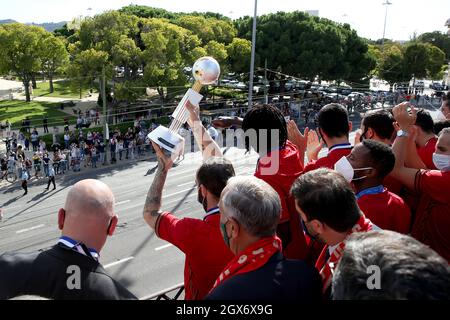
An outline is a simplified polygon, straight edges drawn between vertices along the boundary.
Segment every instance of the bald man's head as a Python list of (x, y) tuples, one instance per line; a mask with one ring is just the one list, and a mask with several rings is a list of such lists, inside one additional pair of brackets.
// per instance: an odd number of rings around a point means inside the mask
[(58, 223), (63, 235), (84, 243), (100, 252), (106, 240), (107, 235), (112, 235), (117, 224), (118, 219), (114, 212), (114, 196), (110, 188), (101, 181), (93, 179), (86, 179), (75, 184), (69, 192), (67, 196), (64, 208), (59, 210)]
[(93, 179), (87, 179), (77, 182), (70, 190), (66, 199), (65, 206), (66, 215), (73, 215), (82, 216), (81, 219), (85, 218), (100, 219), (109, 219), (113, 214), (114, 200), (114, 196), (110, 188), (101, 181)]

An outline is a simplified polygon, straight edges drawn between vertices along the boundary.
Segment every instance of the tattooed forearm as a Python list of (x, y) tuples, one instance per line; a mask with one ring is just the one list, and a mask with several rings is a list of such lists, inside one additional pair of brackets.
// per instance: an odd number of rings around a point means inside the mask
[(149, 225), (154, 228), (158, 217), (161, 213), (160, 211), (162, 199), (162, 193), (167, 175), (167, 171), (164, 170), (164, 164), (160, 161), (158, 168), (151, 186), (148, 192), (145, 203), (143, 212), (144, 218)]

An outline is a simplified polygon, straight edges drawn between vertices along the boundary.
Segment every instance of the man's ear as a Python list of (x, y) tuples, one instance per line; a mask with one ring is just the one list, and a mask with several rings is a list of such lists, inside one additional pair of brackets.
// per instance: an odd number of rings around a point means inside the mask
[(115, 215), (111, 218), (107, 231), (107, 235), (111, 236), (113, 235), (118, 222), (118, 217), (119, 216)]
[(62, 208), (60, 208), (58, 212), (58, 228), (61, 230), (63, 230), (65, 218), (65, 213), (66, 213), (64, 209)]
[(202, 183), (200, 186), (200, 191), (204, 199), (205, 198), (207, 197), (207, 192), (208, 192), (206, 188)]
[(373, 139), (375, 137), (375, 133), (373, 129), (372, 128), (368, 128), (366, 135), (366, 138), (369, 139)]
[(312, 226), (314, 231), (318, 234), (322, 234), (324, 231), (324, 224), (318, 220), (314, 219), (310, 221), (309, 225)]
[(229, 226), (228, 230), (232, 232), (231, 233), (229, 237), (230, 239), (235, 238), (237, 238), (239, 235), (240, 230), (240, 226), (235, 219), (231, 218), (228, 220), (230, 221), (228, 225), (230, 225)]

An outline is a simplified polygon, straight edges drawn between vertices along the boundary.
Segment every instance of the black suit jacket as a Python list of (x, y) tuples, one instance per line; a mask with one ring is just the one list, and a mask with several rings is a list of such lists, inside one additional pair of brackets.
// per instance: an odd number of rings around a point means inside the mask
[(309, 302), (322, 300), (322, 296), (321, 292), (322, 284), (320, 276), (316, 269), (299, 260), (285, 260), (281, 253), (277, 253), (262, 267), (253, 271), (233, 276), (211, 291), (205, 300), (251, 300), (272, 301), (272, 300)]
[[(0, 256), (0, 299), (7, 299), (22, 295), (36, 295), (53, 299), (74, 299), (105, 300), (136, 299), (136, 297), (115, 280), (109, 276), (101, 265), (93, 259), (78, 253), (62, 245), (58, 244), (47, 250), (41, 252), (27, 253), (6, 253)], [(74, 288), (75, 278), (77, 272), (80, 276), (80, 289)]]

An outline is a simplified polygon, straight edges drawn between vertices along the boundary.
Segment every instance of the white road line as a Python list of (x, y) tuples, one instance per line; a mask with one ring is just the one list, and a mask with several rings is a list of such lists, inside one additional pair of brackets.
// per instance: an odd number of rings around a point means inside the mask
[(108, 264), (104, 266), (105, 269), (128, 261), (134, 259), (134, 257), (132, 256), (125, 258), (112, 263)]
[(185, 186), (186, 185), (190, 185), (188, 184), (193, 185), (196, 184), (191, 181), (189, 182), (177, 185), (177, 187)]
[(119, 205), (127, 203), (131, 201), (132, 200), (126, 200), (119, 202), (115, 203), (116, 206)]
[(155, 251), (158, 251), (166, 248), (171, 247), (174, 245), (172, 244), (168, 244), (155, 248)]
[(23, 229), (16, 231), (16, 234), (18, 234), (26, 232), (40, 228), (45, 226), (45, 224), (42, 224), (32, 227), (24, 229)]
[(195, 189), (194, 187), (186, 189), (185, 189), (177, 192), (166, 195), (163, 194), (164, 197), (170, 197), (177, 194), (183, 193), (187, 191), (189, 191)]

